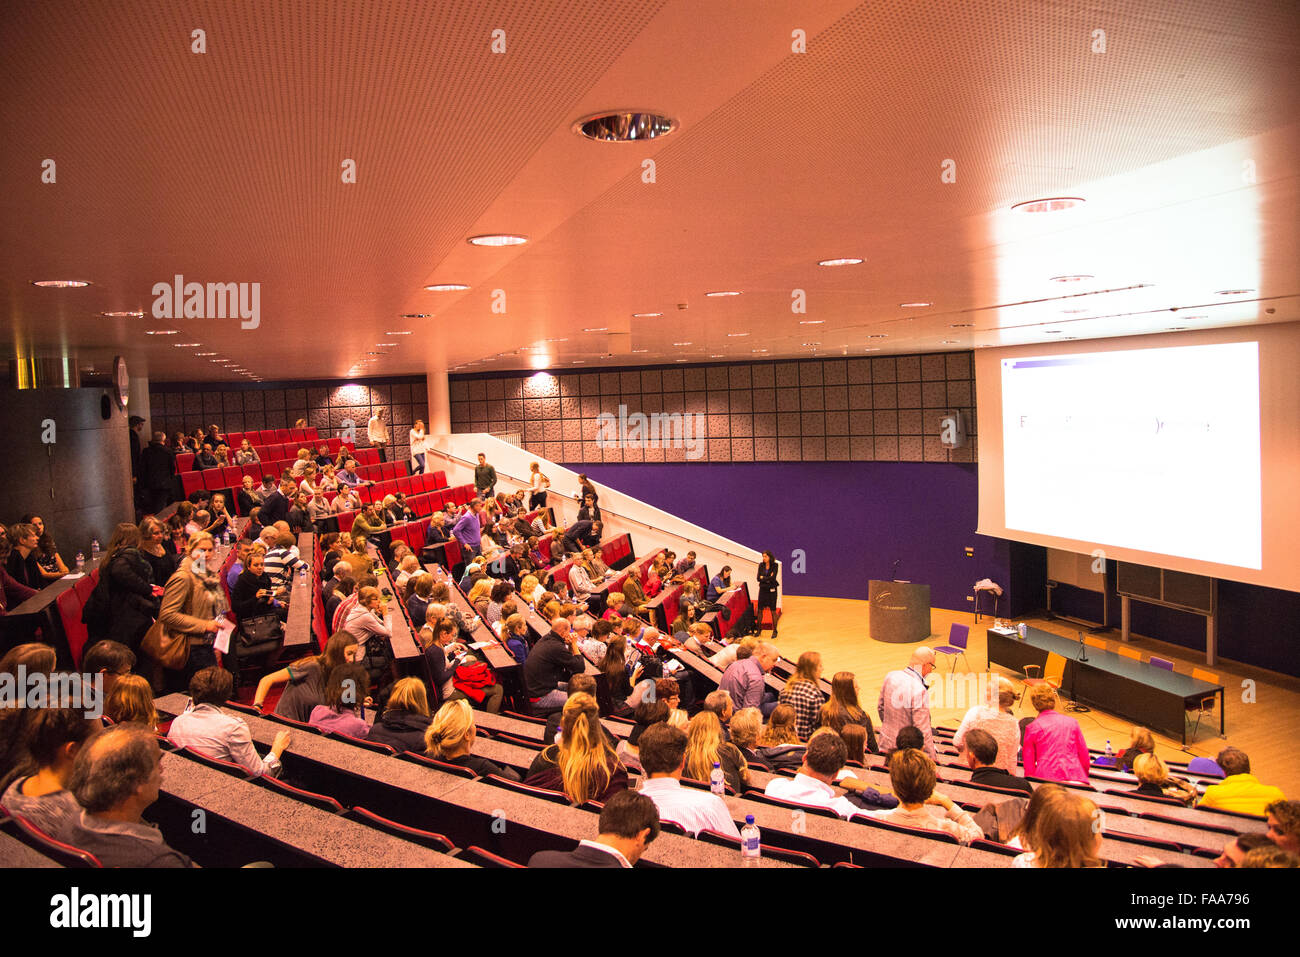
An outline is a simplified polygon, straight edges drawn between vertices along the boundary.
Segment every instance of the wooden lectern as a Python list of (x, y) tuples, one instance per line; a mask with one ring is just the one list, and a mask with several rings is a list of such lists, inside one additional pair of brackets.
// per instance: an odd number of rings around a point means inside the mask
[(923, 643), (930, 638), (930, 586), (905, 582), (870, 580), (869, 585), (870, 623), (869, 633), (873, 640), (890, 643)]

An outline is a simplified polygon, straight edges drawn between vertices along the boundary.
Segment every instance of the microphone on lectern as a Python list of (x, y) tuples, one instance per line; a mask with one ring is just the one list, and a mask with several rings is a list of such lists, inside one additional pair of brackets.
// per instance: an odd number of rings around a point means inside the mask
[(893, 563), (891, 577), (893, 580), (897, 581), (897, 571), (898, 567), (901, 562), (901, 559), (896, 559)]

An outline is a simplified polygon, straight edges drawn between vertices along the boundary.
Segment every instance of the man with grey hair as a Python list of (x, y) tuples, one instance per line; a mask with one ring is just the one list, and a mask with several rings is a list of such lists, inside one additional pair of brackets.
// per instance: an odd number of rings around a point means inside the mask
[(761, 642), (756, 645), (752, 656), (734, 661), (725, 671), (719, 685), (720, 690), (729, 693), (734, 708), (759, 707), (764, 717), (768, 717), (777, 705), (777, 694), (766, 687), (765, 677), (779, 658), (779, 651), (776, 646), (768, 642)]
[(524, 663), (523, 677), (526, 693), (532, 703), (534, 714), (543, 715), (562, 709), (568, 698), (567, 685), (572, 675), (584, 672), (585, 661), (580, 652), (578, 635), (572, 633), (568, 619), (557, 616), (552, 620), (550, 632), (537, 641)]
[(169, 847), (156, 827), (143, 821), (141, 813), (158, 799), (161, 782), (161, 753), (155, 733), (141, 725), (128, 723), (111, 727), (93, 737), (79, 751), (68, 780), (68, 787), (84, 810), (52, 837), (95, 855), (105, 867), (190, 867), (190, 859)]
[(888, 673), (884, 680), (878, 702), (878, 714), (882, 722), (879, 734), (879, 745), (883, 753), (894, 749), (897, 732), (911, 724), (922, 732), (925, 753), (933, 760), (936, 756), (931, 725), (930, 702), (926, 678), (935, 668), (935, 652), (930, 647), (922, 646), (914, 650), (906, 668)]

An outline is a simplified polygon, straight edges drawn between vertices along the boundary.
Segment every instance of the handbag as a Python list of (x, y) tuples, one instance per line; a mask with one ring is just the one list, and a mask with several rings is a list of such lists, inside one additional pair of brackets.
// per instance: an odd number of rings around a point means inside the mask
[(181, 670), (188, 664), (190, 637), (189, 633), (168, 634), (160, 619), (156, 619), (145, 634), (140, 646), (142, 652), (168, 670)]
[(271, 614), (241, 620), (238, 635), (238, 641), (241, 646), (247, 647), (278, 639), (281, 633), (280, 620), (276, 614)]

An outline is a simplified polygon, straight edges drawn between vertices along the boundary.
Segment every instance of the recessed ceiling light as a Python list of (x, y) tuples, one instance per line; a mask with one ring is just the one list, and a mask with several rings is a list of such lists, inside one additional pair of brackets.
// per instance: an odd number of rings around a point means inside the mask
[(754, 353), (767, 353), (769, 349), (762, 348), (758, 348), (750, 350)]
[(1166, 331), (1184, 331), (1188, 327), (1182, 326), (1176, 326), (1172, 327), (1168, 327)]
[(959, 340), (942, 340), (940, 344), (958, 344)]
[(727, 337), (746, 337), (750, 335), (750, 333), (746, 332), (727, 333)]
[(972, 323), (954, 323), (950, 324), (950, 328), (972, 328), (974, 324)]
[(865, 352), (881, 351), (881, 347), (867, 347), (862, 350)]
[(553, 337), (543, 340), (546, 342), (561, 342), (568, 341), (568, 337)]
[(726, 356), (723, 354), (712, 354), (711, 353), (710, 358), (722, 358)]
[(1080, 314), (1088, 312), (1090, 310), (1083, 308), (1079, 308), (1075, 309), (1066, 309), (1060, 310), (1064, 314)]
[(803, 342), (801, 345), (805, 347), (814, 347), (819, 345), (822, 343), (819, 341), (812, 342)]
[(919, 301), (915, 301), (911, 302), (905, 302), (900, 304), (900, 308), (920, 308), (932, 306), (933, 302)]
[(1241, 289), (1224, 289), (1215, 291), (1214, 295), (1223, 296), (1233, 296), (1249, 294), (1255, 291), (1254, 289), (1239, 288)]
[(678, 362), (686, 362), (689, 360), (685, 358), (678, 358), (673, 361)]
[(377, 346), (382, 347), (389, 347), (399, 345), (395, 342), (381, 342), (376, 344)]
[(414, 334), (410, 331), (389, 331), (384, 334), (390, 336), (407, 336)]
[(101, 312), (100, 316), (111, 318), (143, 318), (144, 312), (140, 310), (130, 310), (126, 311), (117, 311)]
[(877, 339), (888, 338), (887, 334), (871, 334), (867, 337), (873, 339)]
[(179, 330), (146, 330), (145, 335), (173, 335), (178, 334)]
[(368, 356), (378, 356), (387, 355), (387, 353), (374, 351), (369, 351), (365, 354)]
[(646, 349), (634, 349), (630, 351), (635, 354), (646, 353), (650, 350)]
[(839, 258), (837, 259), (831, 259), (823, 260), (818, 262), (819, 266), (831, 267), (861, 264), (864, 260), (860, 258)]
[(454, 283), (440, 283), (436, 284), (431, 284), (424, 287), (425, 291), (462, 291), (470, 288), (468, 284)]
[(681, 341), (679, 342), (674, 342), (673, 345), (676, 346), (689, 346), (693, 344), (691, 341)]
[(215, 364), (226, 364), (231, 360), (221, 359), (213, 359), (209, 361)]
[(39, 281), (33, 281), (33, 285), (44, 288), (78, 288), (90, 285), (89, 281), (75, 280), (43, 280)]
[(664, 313), (658, 312), (652, 312), (648, 313), (639, 313), (633, 314), (633, 318), (651, 318), (662, 317)]
[(585, 364), (585, 360), (573, 360), (572, 359), (571, 364)]
[(173, 343), (174, 347), (181, 348), (191, 348), (200, 347), (201, 343), (194, 342), (192, 343)]
[(201, 352), (193, 354), (198, 357), (204, 357), (213, 356), (217, 354), (214, 352)]
[(608, 327), (590, 327), (588, 328), (584, 328), (584, 333), (595, 333), (604, 332), (608, 331)]
[(1015, 204), (1011, 207), (1012, 211), (1027, 213), (1038, 213), (1057, 212), (1075, 208), (1084, 204), (1085, 199), (1077, 197), (1052, 197), (1028, 201)]
[(1190, 315), (1183, 318), (1187, 321), (1192, 321), (1203, 320), (1209, 317), (1203, 314), (1199, 314), (1197, 315)]
[(805, 325), (823, 324), (826, 320), (801, 320), (798, 324)]
[(597, 113), (575, 121), (571, 128), (574, 133), (598, 142), (640, 142), (668, 135), (678, 128), (677, 121), (665, 115), (646, 111), (630, 110)]
[(514, 234), (483, 234), (469, 237), (466, 242), (477, 246), (492, 247), (515, 246), (524, 244), (528, 241), (526, 237)]
[(1056, 329), (1050, 329), (1048, 330), (1043, 330), (1045, 334), (1053, 335), (1060, 334), (1062, 330)]
[(738, 291), (713, 291), (705, 293), (706, 297), (723, 297), (738, 296), (742, 293)]
[(1095, 278), (1092, 274), (1069, 274), (1051, 277), (1050, 281), (1058, 283), (1071, 283), (1089, 280)]

